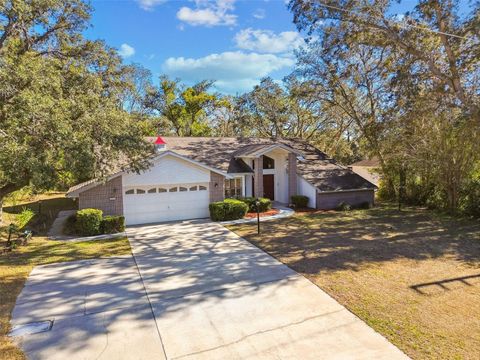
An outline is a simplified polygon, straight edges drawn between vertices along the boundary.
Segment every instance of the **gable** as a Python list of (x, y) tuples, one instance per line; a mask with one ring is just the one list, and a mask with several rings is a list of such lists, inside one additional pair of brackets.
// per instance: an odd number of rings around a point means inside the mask
[(139, 174), (133, 173), (127, 173), (123, 175), (123, 186), (140, 185), (169, 184), (184, 183), (189, 183), (210, 182), (210, 171), (197, 165), (174, 156), (170, 155), (166, 155), (156, 160), (152, 166), (147, 170)]

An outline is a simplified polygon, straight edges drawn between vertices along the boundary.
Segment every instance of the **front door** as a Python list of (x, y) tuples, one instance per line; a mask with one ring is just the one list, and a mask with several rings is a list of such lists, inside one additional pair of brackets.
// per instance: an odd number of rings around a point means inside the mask
[(264, 197), (268, 198), (273, 201), (274, 199), (274, 188), (275, 190), (274, 181), (274, 175), (272, 174), (268, 174), (270, 175), (263, 175), (263, 181), (264, 193)]

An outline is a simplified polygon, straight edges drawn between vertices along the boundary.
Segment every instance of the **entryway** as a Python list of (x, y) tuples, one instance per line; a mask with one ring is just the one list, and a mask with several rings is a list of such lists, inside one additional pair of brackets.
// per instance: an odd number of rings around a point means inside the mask
[[(275, 178), (273, 174), (264, 174), (263, 177), (263, 193), (264, 191), (263, 197), (267, 198), (273, 201), (275, 200)], [(255, 180), (256, 179), (252, 178), (252, 193), (255, 194)]]

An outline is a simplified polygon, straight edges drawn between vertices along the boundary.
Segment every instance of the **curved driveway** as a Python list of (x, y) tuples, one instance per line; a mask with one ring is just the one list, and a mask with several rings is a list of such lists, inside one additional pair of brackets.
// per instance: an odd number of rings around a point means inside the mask
[[(205, 221), (187, 221), (134, 227), (127, 230), (134, 258), (102, 259), (75, 265), (58, 264), (57, 270), (52, 266), (34, 270), (15, 308), (13, 321), (18, 323), (53, 318), (55, 322), (51, 331), (18, 340), (31, 358), (106, 359), (316, 359), (406, 359), (404, 354), (308, 280), (220, 225)], [(35, 295), (35, 287), (51, 287), (55, 283), (61, 290), (51, 297), (57, 311), (22, 308), (22, 299)], [(65, 270), (69, 265), (72, 272), (67, 276)]]

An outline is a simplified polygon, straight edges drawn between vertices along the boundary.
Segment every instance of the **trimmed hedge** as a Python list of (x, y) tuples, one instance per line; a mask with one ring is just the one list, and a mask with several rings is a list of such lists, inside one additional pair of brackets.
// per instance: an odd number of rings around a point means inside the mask
[(122, 232), (125, 230), (125, 220), (124, 216), (105, 216), (102, 221), (101, 225), (101, 229), (103, 234), (110, 234)]
[[(256, 203), (256, 198), (252, 197), (242, 197), (244, 198), (240, 198), (237, 200), (244, 202), (248, 207), (248, 212), (255, 212), (257, 211), (255, 201)], [(271, 209), (272, 205), (271, 200), (267, 198), (259, 198), (258, 200), (260, 201), (259, 208), (259, 212), (265, 212)]]
[(308, 204), (309, 199), (307, 196), (301, 195), (294, 195), (292, 196), (291, 197), (291, 203), (297, 208), (306, 208)]
[(226, 199), (220, 202), (216, 202), (209, 204), (210, 218), (214, 221), (218, 221), (235, 220), (243, 218), (246, 214), (248, 210), (247, 204), (241, 201), (234, 199)]
[(93, 235), (97, 235), (101, 233), (101, 229), (102, 217), (103, 213), (102, 210), (96, 209), (84, 209), (77, 211), (76, 217), (75, 228), (78, 234), (88, 236)]

